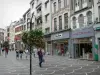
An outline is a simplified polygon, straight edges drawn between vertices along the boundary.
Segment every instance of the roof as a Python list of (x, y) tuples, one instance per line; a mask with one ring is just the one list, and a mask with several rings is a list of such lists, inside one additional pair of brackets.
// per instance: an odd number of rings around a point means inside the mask
[(24, 16), (30, 11), (30, 7), (23, 15)]
[(34, 0), (31, 0), (30, 3), (31, 4)]

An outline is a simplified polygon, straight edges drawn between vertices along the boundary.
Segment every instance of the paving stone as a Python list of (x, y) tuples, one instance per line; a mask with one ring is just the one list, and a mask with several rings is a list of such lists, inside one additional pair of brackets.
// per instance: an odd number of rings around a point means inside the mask
[(78, 69), (80, 70), (75, 70), (74, 74), (75, 73), (79, 74), (82, 73), (86, 73), (93, 72), (93, 69)]
[(72, 73), (70, 74), (65, 74), (68, 75), (87, 75), (85, 73), (83, 74), (78, 74)]
[(68, 70), (70, 69), (66, 70), (63, 70), (55, 71), (54, 74), (64, 74), (73, 72), (73, 70)]
[(53, 73), (53, 71), (35, 71), (36, 74), (48, 74)]
[(100, 75), (100, 72), (91, 72), (93, 73), (88, 73), (88, 75)]

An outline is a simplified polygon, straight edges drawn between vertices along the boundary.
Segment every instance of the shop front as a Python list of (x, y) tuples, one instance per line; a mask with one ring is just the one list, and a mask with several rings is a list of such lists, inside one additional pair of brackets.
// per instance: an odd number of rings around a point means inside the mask
[(51, 38), (51, 34), (46, 34), (45, 36), (44, 34), (45, 40), (45, 50), (46, 54), (51, 55), (52, 55), (52, 49)]
[(96, 49), (95, 54), (95, 60), (96, 60), (100, 61), (100, 24), (96, 24), (95, 26), (94, 24), (95, 36), (95, 51)]
[(73, 58), (78, 58), (87, 59), (91, 59), (92, 60), (94, 56), (94, 48), (95, 40), (94, 31), (93, 27), (88, 27), (90, 28), (86, 28), (78, 30), (72, 31), (72, 37), (71, 35), (72, 41), (72, 52)]
[(52, 45), (52, 49), (53, 55), (60, 55), (64, 56), (69, 54), (70, 50), (69, 52), (70, 48), (69, 50), (70, 46), (69, 40), (70, 38), (70, 31), (65, 31), (61, 32), (55, 33), (51, 35)]

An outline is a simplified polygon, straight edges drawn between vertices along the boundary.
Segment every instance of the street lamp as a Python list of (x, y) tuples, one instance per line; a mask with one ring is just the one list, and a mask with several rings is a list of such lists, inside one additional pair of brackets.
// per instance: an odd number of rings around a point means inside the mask
[[(30, 75), (32, 75), (32, 46), (31, 45), (29, 46), (30, 52)], [(36, 20), (36, 18), (35, 15), (33, 15), (32, 16), (31, 18), (29, 18), (30, 20), (29, 24), (30, 22), (30, 32), (32, 29), (32, 21), (33, 17), (34, 16), (35, 17)]]

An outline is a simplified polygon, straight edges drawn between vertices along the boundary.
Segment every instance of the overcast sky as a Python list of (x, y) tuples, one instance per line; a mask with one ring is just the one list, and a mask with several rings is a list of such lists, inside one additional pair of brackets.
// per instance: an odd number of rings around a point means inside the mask
[(4, 28), (10, 24), (11, 22), (12, 21), (19, 20), (19, 18), (21, 18), (24, 13), (25, 13), (30, 6), (30, 4), (29, 4), (31, 0), (0, 0), (0, 28)]

